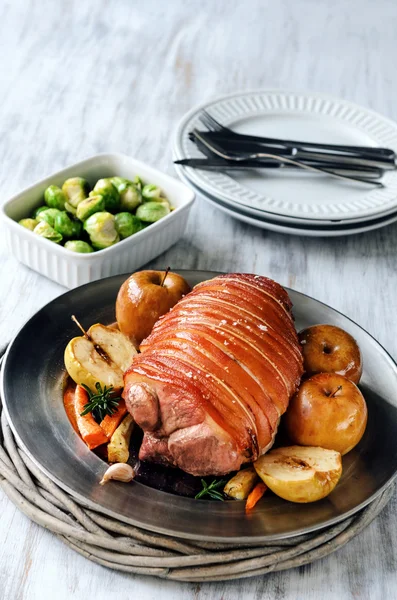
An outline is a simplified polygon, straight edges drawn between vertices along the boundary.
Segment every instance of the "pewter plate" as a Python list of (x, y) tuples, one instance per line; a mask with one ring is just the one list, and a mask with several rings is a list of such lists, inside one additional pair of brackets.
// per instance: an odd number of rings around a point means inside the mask
[[(290, 537), (311, 532), (339, 522), (363, 508), (391, 483), (397, 472), (397, 365), (376, 340), (351, 320), (324, 304), (296, 291), (289, 290), (298, 329), (318, 323), (330, 323), (346, 329), (357, 339), (363, 354), (364, 372), (360, 386), (367, 401), (369, 413), (368, 427), (360, 444), (343, 459), (343, 475), (335, 491), (322, 501), (305, 505), (289, 503), (271, 494), (266, 495), (248, 517), (244, 511), (244, 502), (230, 501), (218, 502), (180, 497), (153, 489), (136, 482), (127, 485), (114, 481), (102, 487), (98, 483), (105, 469), (103, 461), (90, 451), (74, 432), (64, 411), (62, 399), (62, 382), (64, 375), (63, 353), (68, 340), (76, 335), (75, 326), (70, 319), (70, 314), (77, 314), (85, 326), (98, 321), (109, 323), (114, 320), (114, 305), (118, 289), (127, 276), (119, 275), (88, 284), (68, 292), (46, 305), (26, 323), (9, 346), (2, 371), (2, 390), (5, 410), (13, 431), (19, 443), (41, 470), (65, 490), (97, 510), (145, 529), (194, 540), (255, 543)], [(193, 285), (217, 274), (209, 271), (179, 271)]]

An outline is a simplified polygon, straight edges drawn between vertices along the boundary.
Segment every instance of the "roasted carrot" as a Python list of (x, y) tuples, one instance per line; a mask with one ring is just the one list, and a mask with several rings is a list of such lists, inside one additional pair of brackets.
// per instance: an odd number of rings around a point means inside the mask
[(110, 439), (120, 423), (127, 412), (127, 408), (123, 399), (121, 399), (118, 406), (116, 412), (111, 415), (106, 415), (104, 419), (101, 421), (100, 426), (103, 431), (109, 440)]
[(64, 405), (65, 411), (74, 430), (79, 434), (79, 429), (78, 429), (76, 416), (75, 409), (75, 384), (69, 381), (65, 389), (63, 399), (64, 397)]
[(258, 483), (257, 483), (247, 498), (246, 503), (246, 512), (252, 510), (257, 503), (261, 498), (267, 490), (267, 486), (262, 481)]
[(107, 443), (108, 439), (104, 432), (96, 422), (91, 412), (81, 417), (81, 412), (83, 412), (85, 405), (88, 403), (89, 399), (87, 391), (81, 386), (77, 384), (75, 392), (75, 413), (78, 429), (83, 440), (91, 450), (105, 443)]

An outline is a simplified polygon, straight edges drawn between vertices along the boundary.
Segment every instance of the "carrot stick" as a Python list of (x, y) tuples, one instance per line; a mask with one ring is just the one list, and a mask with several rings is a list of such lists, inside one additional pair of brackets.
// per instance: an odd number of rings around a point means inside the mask
[(75, 385), (69, 382), (64, 392), (64, 405), (65, 411), (74, 430), (79, 434), (79, 430), (77, 424), (75, 409)]
[(75, 414), (78, 428), (81, 436), (84, 441), (91, 450), (107, 442), (108, 440), (100, 425), (96, 423), (95, 419), (91, 413), (81, 416), (81, 412), (84, 410), (84, 406), (88, 403), (89, 399), (87, 391), (81, 386), (77, 384), (75, 392)]
[(246, 512), (252, 510), (257, 503), (261, 498), (267, 490), (267, 486), (262, 482), (257, 483), (247, 498), (246, 503)]
[(104, 419), (101, 421), (100, 426), (103, 431), (109, 440), (120, 423), (127, 412), (127, 408), (123, 399), (121, 399), (118, 406), (116, 412), (111, 415), (106, 415)]

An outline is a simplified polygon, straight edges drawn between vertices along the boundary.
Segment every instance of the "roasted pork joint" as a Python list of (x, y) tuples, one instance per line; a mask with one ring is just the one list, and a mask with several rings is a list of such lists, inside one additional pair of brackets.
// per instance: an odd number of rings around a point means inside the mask
[(193, 475), (222, 475), (238, 469), (244, 463), (254, 461), (271, 447), (277, 430), (278, 423), (298, 385), (302, 374), (302, 355), (291, 312), (292, 305), (287, 293), (279, 284), (265, 277), (246, 274), (228, 274), (199, 284), (156, 323), (150, 335), (141, 345), (141, 353), (135, 356), (131, 366), (125, 375), (124, 396), (128, 410), (144, 432), (139, 458), (176, 466)]

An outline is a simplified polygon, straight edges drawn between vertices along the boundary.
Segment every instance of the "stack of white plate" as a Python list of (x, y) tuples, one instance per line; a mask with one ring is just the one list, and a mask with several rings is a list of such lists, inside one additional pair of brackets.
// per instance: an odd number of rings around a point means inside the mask
[[(282, 233), (307, 236), (332, 236), (349, 235), (373, 230), (397, 222), (397, 171), (387, 171), (383, 177), (384, 188), (338, 180), (330, 177), (285, 169), (240, 170), (220, 171), (201, 170), (176, 165), (177, 174), (207, 201), (228, 215), (255, 226)], [(205, 109), (220, 122), (237, 132), (284, 139), (295, 139), (313, 142), (386, 147), (397, 151), (397, 124), (370, 110), (340, 99), (321, 94), (287, 92), (278, 90), (239, 93), (225, 96), (197, 107), (184, 116), (177, 128), (173, 147), (174, 159), (204, 158), (187, 136), (193, 128), (206, 129), (199, 121), (199, 113)]]

